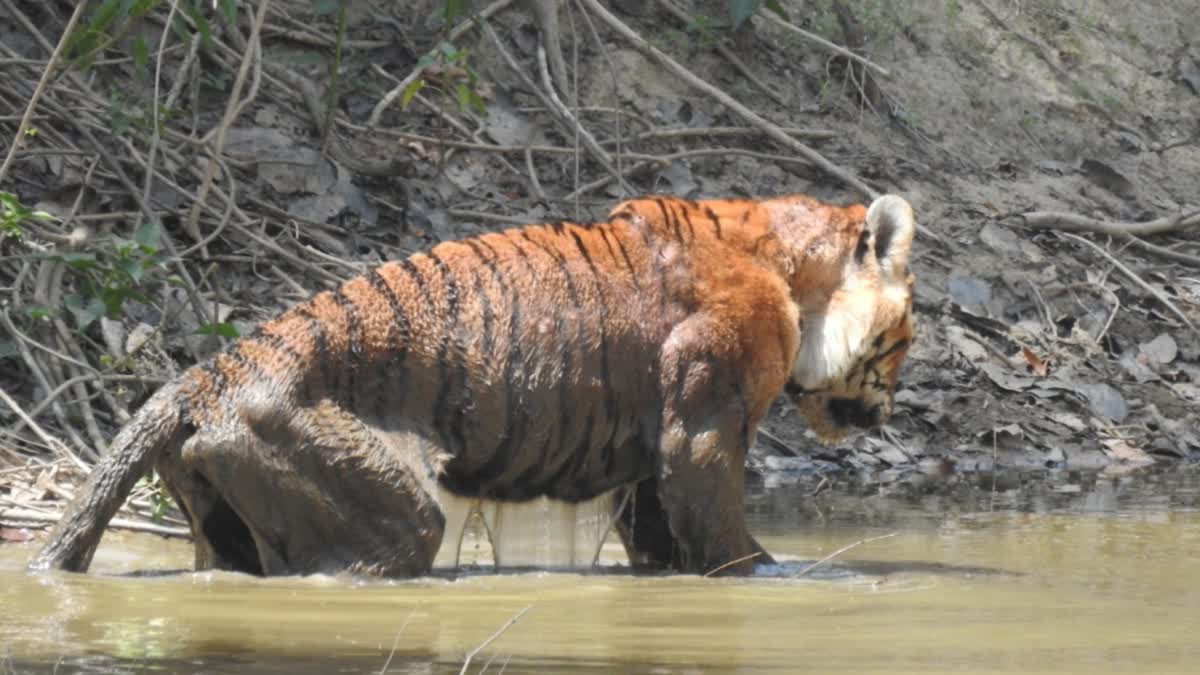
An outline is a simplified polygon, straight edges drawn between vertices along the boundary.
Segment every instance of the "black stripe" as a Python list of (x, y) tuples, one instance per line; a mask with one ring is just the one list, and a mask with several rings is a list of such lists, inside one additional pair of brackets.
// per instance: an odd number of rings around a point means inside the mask
[(638, 273), (632, 263), (621, 237), (614, 232), (613, 236), (616, 241), (619, 250), (627, 268), (629, 269), (631, 277), (636, 288), (641, 289), (641, 284)]
[[(490, 358), (494, 339), (493, 332), (494, 310), (483, 285), (482, 279), (473, 268), (470, 273), (473, 281), (473, 287), (482, 311), (482, 352), (485, 358)], [(493, 278), (497, 277), (494, 266), (482, 256), (476, 244), (468, 239), (464, 241), (484, 266), (490, 268)]]
[(376, 372), (373, 378), (376, 388), (375, 414), (377, 422), (387, 426), (386, 422), (394, 411), (393, 404), (399, 404), (392, 400), (390, 393), (403, 390), (402, 386), (397, 386), (396, 381), (402, 381), (402, 371), (412, 340), (411, 321), (394, 289), (389, 285), (377, 266), (370, 269), (367, 275), (367, 280), (373, 289), (387, 301), (393, 320), (390, 325), (394, 327), (395, 336), (391, 341), (386, 365)]
[(364, 355), (362, 325), (353, 302), (344, 293), (340, 286), (332, 294), (332, 299), (345, 316), (347, 339), (346, 352), (340, 360), (342, 367), (338, 369), (338, 393), (347, 397), (345, 404), (352, 410), (357, 410), (357, 392), (361, 385), (358, 378), (362, 370)]
[(520, 233), (521, 238), (538, 248), (555, 260), (560, 266), (565, 262), (565, 258), (551, 248), (547, 245), (532, 238), (529, 234), (529, 230), (522, 230)]
[(297, 363), (302, 359), (302, 355), (290, 344), (288, 343), (283, 335), (275, 333), (267, 333), (259, 330), (256, 335), (251, 338), (269, 349), (283, 353), (291, 363)]
[(274, 379), (265, 372), (257, 360), (242, 352), (242, 348), (250, 342), (246, 339), (241, 339), (231, 344), (225, 353), (247, 376), (241, 379), (245, 381), (257, 381)]
[(603, 280), (578, 234), (572, 230), (571, 234), (581, 254), (584, 258), (591, 272), (595, 287), (597, 300), (600, 306), (600, 313), (596, 320), (599, 327), (601, 355), (601, 376), (605, 394), (605, 406), (606, 422), (613, 424), (617, 413), (616, 396), (612, 386), (611, 374), (609, 360), (609, 350), (606, 324), (610, 314), (609, 308), (604, 295), (604, 285)]
[(691, 204), (679, 206), (679, 212), (683, 221), (685, 222), (688, 227), (690, 236), (694, 241), (695, 237), (695, 230), (690, 215), (691, 209), (688, 208)]
[(410, 320), (393, 288), (387, 282), (380, 272), (378, 267), (374, 267), (368, 272), (367, 279), (374, 290), (385, 298), (392, 314), (393, 324), (396, 328), (399, 338), (392, 347), (399, 356), (399, 360), (403, 361), (406, 356), (412, 338)]
[(453, 424), (451, 393), (457, 384), (459, 391), (456, 402), (459, 406), (465, 406), (463, 386), (465, 378), (465, 359), (457, 358), (454, 373), (450, 372), (451, 349), (454, 343), (454, 333), (458, 325), (459, 303), (457, 282), (451, 270), (433, 250), (426, 254), (440, 272), (446, 295), (446, 314), (442, 322), (443, 332), (437, 355), (437, 360), (441, 385), (433, 407), (433, 426), (439, 437), (443, 450), (453, 455), (460, 455), (465, 446), (464, 429)]
[[(498, 258), (494, 249), (481, 240), (467, 239), (461, 242), (466, 244), (490, 273), (494, 281), (509, 299), (510, 304), (509, 331), (509, 350), (504, 366), (503, 382), (499, 385), (504, 388), (505, 402), (505, 429), (498, 441), (498, 445), (488, 453), (487, 459), (471, 474), (481, 483), (488, 483), (499, 477), (512, 462), (512, 451), (518, 441), (523, 439), (527, 416), (515, 397), (513, 378), (521, 359), (519, 329), (519, 311), (517, 294), (513, 293), (494, 261)], [(491, 324), (494, 320), (494, 312), (485, 298), (484, 304), (485, 358), (490, 361), (496, 358), (491, 352), (494, 345)], [(476, 276), (476, 288), (481, 298), (485, 297), (481, 280)], [(491, 254), (490, 258), (482, 253), (485, 248)]]
[[(306, 328), (314, 343), (312, 358), (318, 367), (319, 380), (318, 389), (322, 392), (328, 391), (329, 383), (329, 371), (327, 339), (324, 325), (312, 312), (312, 299), (308, 302), (295, 308), (296, 314), (306, 320)], [(311, 399), (311, 390), (305, 390), (310, 392)]]
[(218, 368), (217, 361), (222, 355), (222, 353), (217, 353), (206, 362), (199, 366), (200, 371), (204, 373), (210, 380), (210, 387), (209, 396), (212, 400), (217, 401), (221, 400), (227, 392), (226, 391), (228, 383), (223, 372)]
[[(584, 475), (584, 470), (591, 456), (591, 445), (595, 422), (594, 410), (589, 409), (584, 426), (583, 434), (578, 447), (573, 450), (566, 450), (570, 457), (551, 478), (551, 489), (556, 491), (559, 498), (571, 501), (578, 501), (586, 495), (581, 494), (580, 486), (586, 484), (590, 476)], [(569, 487), (569, 491), (564, 492), (564, 488)]]
[(609, 239), (610, 235), (608, 223), (593, 230), (599, 232), (602, 240), (614, 264), (620, 264), (616, 257), (616, 253)]
[[(450, 321), (457, 323), (459, 307), (458, 306), (458, 286), (452, 270), (446, 264), (432, 249), (426, 255), (431, 259), (441, 275), (445, 287), (447, 299), (447, 313)], [(445, 340), (450, 340), (448, 333)]]
[(718, 239), (722, 239), (723, 234), (720, 221), (715, 212), (711, 207), (705, 207), (705, 215), (711, 220), (713, 224), (716, 236)]
[(597, 276), (597, 271), (595, 265), (582, 240), (578, 233), (573, 230), (569, 230), (570, 235), (574, 241), (578, 250), (585, 260), (592, 272), (593, 276)]
[(656, 198), (655, 201), (662, 213), (664, 225), (674, 231), (676, 239), (682, 242), (682, 235), (679, 222), (676, 220), (672, 211), (662, 198)]
[[(566, 446), (567, 422), (570, 416), (569, 383), (567, 375), (570, 371), (572, 338), (577, 338), (580, 331), (576, 327), (576, 335), (569, 337), (565, 334), (566, 325), (561, 312), (561, 306), (554, 308), (555, 322), (555, 334), (560, 338), (560, 357), (559, 408), (560, 441), (557, 446), (561, 452)], [(582, 313), (577, 288), (563, 257), (557, 254), (553, 250), (530, 237), (527, 232), (522, 232), (522, 237), (551, 257), (557, 264), (566, 284), (571, 307), (577, 317)], [(542, 463), (547, 462), (549, 458), (544, 455), (540, 458)]]
[(401, 269), (405, 272), (418, 288), (422, 295), (426, 294), (426, 283), (423, 275), (413, 262), (412, 257), (402, 260), (399, 264)]

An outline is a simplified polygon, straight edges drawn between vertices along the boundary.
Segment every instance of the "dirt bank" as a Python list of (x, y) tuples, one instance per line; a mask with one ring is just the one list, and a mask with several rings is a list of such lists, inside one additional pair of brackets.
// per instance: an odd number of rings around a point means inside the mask
[[(221, 340), (367, 264), (457, 236), (545, 218), (598, 218), (624, 193), (663, 192), (694, 197), (804, 192), (842, 203), (864, 199), (861, 193), (637, 50), (598, 15), (574, 4), (559, 17), (568, 111), (555, 116), (537, 65), (538, 23), (521, 7), (502, 8), (490, 18), (500, 43), (469, 28), (446, 49), (437, 47), (441, 25), (433, 3), (354, 4), (347, 16), (331, 133), (323, 135), (337, 14), (314, 14), (313, 3), (275, 2), (262, 20), (264, 61), (240, 72), (256, 4), (240, 3), (237, 32), (213, 14), (210, 38), (184, 42), (169, 32), (159, 71), (156, 56), (167, 8), (129, 26), (87, 67), (52, 79), (0, 188), (69, 222), (29, 225), (24, 239), (0, 243), (9, 325), (0, 331), (0, 386), (37, 421), (42, 436), (1, 405), (3, 462), (74, 453), (86, 460), (151, 387), (219, 346)], [(724, 1), (684, 6), (687, 24), (654, 3), (613, 2), (614, 15), (690, 70), (878, 191), (898, 191), (914, 203), (926, 232), (916, 250), (919, 334), (890, 427), (832, 449), (814, 445), (796, 416), (774, 410), (755, 449), (752, 469), (786, 474), (840, 467), (967, 471), (992, 466), (1098, 468), (1194, 458), (1200, 453), (1200, 339), (1200, 278), (1196, 229), (1200, 87), (1200, 17), (1192, 0), (1156, 3), (1154, 12), (1122, 2), (849, 1), (785, 3), (791, 23), (855, 50), (888, 71), (862, 70), (762, 16), (733, 35), (722, 28)], [(0, 12), (1, 69), (14, 94), (0, 104), (0, 137), (11, 139), (72, 5), (17, 3)], [(1161, 231), (1132, 241), (1124, 232), (1065, 232), (1061, 218), (1029, 212), (1062, 212), (1115, 224), (1163, 219)], [(157, 242), (139, 213), (149, 209), (163, 219), (162, 243), (122, 248), (122, 242)], [(420, 92), (401, 85), (429, 49)], [(620, 170), (638, 167), (620, 188), (597, 158)], [(213, 163), (199, 141), (224, 143), (222, 159)], [(240, 73), (242, 105), (226, 105)]]

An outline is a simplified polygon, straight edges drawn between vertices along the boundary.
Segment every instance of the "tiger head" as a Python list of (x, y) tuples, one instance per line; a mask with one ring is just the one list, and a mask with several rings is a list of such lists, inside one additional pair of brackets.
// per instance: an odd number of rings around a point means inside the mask
[[(888, 195), (876, 199), (864, 213), (862, 206), (820, 209), (825, 213), (807, 212), (805, 230), (810, 231), (796, 270), (828, 293), (817, 293), (813, 301), (798, 292), (800, 312), (801, 343), (787, 391), (804, 418), (823, 443), (840, 440), (854, 428), (869, 428), (885, 422), (891, 414), (898, 374), (914, 335), (912, 312), (914, 278), (907, 265), (916, 225), (911, 205), (900, 196)], [(807, 205), (792, 205), (792, 218), (803, 212)], [(815, 223), (823, 223), (824, 231), (814, 237)]]

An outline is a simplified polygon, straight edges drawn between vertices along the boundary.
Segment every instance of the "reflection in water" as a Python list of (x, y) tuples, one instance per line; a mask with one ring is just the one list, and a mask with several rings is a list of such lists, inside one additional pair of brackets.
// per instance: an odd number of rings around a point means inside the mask
[[(20, 569), (33, 547), (0, 545), (0, 673), (74, 670), (160, 670), (164, 672), (379, 672), (395, 644), (389, 672), (457, 672), (464, 656), (526, 605), (534, 607), (472, 662), (507, 672), (886, 672), (1190, 672), (1200, 663), (1200, 646), (1192, 635), (1200, 594), (1200, 472), (1178, 468), (1168, 473), (1109, 478), (1066, 474), (1005, 476), (965, 478), (857, 480), (812, 493), (820, 479), (755, 493), (749, 501), (754, 530), (782, 563), (749, 580), (561, 573), (477, 574), (399, 582), (333, 577), (265, 579), (222, 573), (114, 577), (134, 570), (184, 568), (191, 562), (190, 546), (143, 536), (109, 534), (97, 558), (94, 575), (26, 575)], [(791, 577), (808, 563), (856, 540), (893, 531), (899, 534), (849, 551), (802, 580)]]

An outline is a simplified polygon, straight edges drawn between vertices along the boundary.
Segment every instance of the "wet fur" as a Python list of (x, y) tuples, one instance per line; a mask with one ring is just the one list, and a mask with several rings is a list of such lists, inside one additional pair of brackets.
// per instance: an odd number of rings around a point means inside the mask
[(836, 438), (853, 425), (878, 423), (889, 414), (897, 372), (911, 337), (911, 277), (905, 268), (913, 227), (911, 208), (897, 196), (843, 209), (795, 196), (761, 201), (646, 198), (619, 204), (604, 223), (536, 225), (445, 243), (401, 261), (387, 263), (290, 309), (158, 391), (119, 435), (31, 567), (86, 570), (105, 526), (139, 477), (154, 467), (186, 514), (195, 536), (196, 567), (276, 574), (352, 571), (400, 577), (428, 573), (445, 528), (440, 492), (517, 501), (545, 495), (568, 502), (588, 499), (615, 488), (635, 491), (616, 523), (633, 563), (688, 572), (744, 573), (769, 558), (748, 533), (744, 520), (742, 470), (755, 427), (785, 385), (821, 437)]

